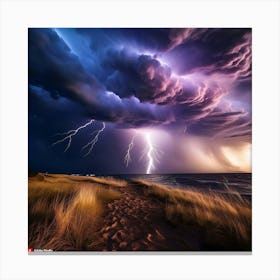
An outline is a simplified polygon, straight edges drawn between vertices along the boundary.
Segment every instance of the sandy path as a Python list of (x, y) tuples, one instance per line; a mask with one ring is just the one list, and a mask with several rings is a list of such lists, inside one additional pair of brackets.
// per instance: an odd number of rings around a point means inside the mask
[(120, 189), (122, 195), (120, 199), (108, 204), (108, 208), (105, 215), (101, 232), (105, 245), (104, 251), (117, 251), (121, 250), (126, 251), (142, 251), (175, 250), (192, 249), (182, 241), (182, 235), (167, 223), (164, 217), (164, 203), (154, 200), (151, 198), (143, 195), (136, 191), (135, 187), (130, 186)]

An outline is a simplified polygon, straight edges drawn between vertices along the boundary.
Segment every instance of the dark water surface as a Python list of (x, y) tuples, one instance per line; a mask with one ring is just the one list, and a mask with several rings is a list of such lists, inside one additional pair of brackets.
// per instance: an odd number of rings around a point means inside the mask
[(210, 173), (204, 174), (164, 174), (162, 175), (158, 174), (130, 175), (121, 175), (113, 176), (118, 178), (123, 179), (129, 180), (137, 178), (153, 182), (181, 188), (189, 188), (202, 190), (209, 191), (214, 191), (219, 193), (228, 194), (238, 193), (243, 197), (247, 199), (251, 200), (252, 190), (252, 173)]

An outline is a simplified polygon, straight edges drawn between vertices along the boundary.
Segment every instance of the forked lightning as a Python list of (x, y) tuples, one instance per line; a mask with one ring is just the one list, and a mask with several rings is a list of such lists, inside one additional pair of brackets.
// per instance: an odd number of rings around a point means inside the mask
[(94, 122), (96, 120), (91, 119), (90, 121), (85, 124), (81, 126), (76, 129), (70, 130), (66, 132), (62, 133), (58, 133), (55, 135), (62, 135), (60, 136), (66, 135), (65, 137), (57, 141), (52, 144), (53, 146), (59, 143), (61, 143), (68, 140), (68, 143), (64, 151), (65, 153), (69, 148), (70, 146), (72, 141), (72, 137), (76, 135), (81, 129), (85, 128)]

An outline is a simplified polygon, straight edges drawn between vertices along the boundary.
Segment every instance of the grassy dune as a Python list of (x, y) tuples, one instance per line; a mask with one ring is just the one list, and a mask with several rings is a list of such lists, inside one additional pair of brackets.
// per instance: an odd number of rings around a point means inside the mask
[[(55, 250), (90, 250), (101, 246), (97, 231), (101, 224), (105, 206), (112, 201), (120, 198), (120, 193), (110, 187), (113, 184), (111, 178), (107, 181), (103, 178), (85, 178), (63, 175), (46, 175), (39, 174), (34, 177), (29, 178), (29, 190), (28, 194), (29, 212), (29, 247), (34, 248), (51, 248)], [(124, 186), (124, 182), (115, 180), (113, 186)]]
[[(104, 230), (112, 232), (118, 230), (120, 234), (125, 236), (122, 241), (127, 243), (128, 239), (140, 231), (143, 235), (136, 238), (141, 245), (151, 241), (151, 232), (145, 234), (145, 229), (153, 225), (155, 229), (160, 227), (163, 240), (170, 240), (166, 248), (173, 250), (173, 236), (175, 244), (199, 242), (196, 247), (200, 250), (229, 250), (240, 251), (251, 250), (251, 203), (237, 195), (226, 196), (212, 192), (204, 192), (193, 189), (180, 189), (139, 179), (128, 181), (119, 180), (109, 177), (72, 176), (61, 174), (54, 174), (44, 175), (39, 173), (35, 176), (29, 177), (28, 187), (29, 247), (37, 249), (49, 249), (67, 251), (80, 250), (78, 251), (89, 250), (95, 251), (110, 250), (110, 240), (104, 238), (108, 233), (104, 234)], [(132, 221), (129, 213), (144, 213), (148, 206), (154, 204), (158, 207), (149, 208), (155, 218), (147, 223), (143, 228), (139, 227), (145, 215), (134, 214)], [(126, 230), (122, 224), (122, 217), (126, 223)], [(130, 198), (126, 197), (125, 193), (130, 194)]]
[(35, 178), (35, 180), (41, 180), (45, 182), (46, 183), (65, 183), (72, 184), (76, 182), (77, 183), (98, 183), (105, 186), (119, 187), (123, 187), (127, 186), (127, 182), (124, 180), (119, 180), (109, 176), (104, 177), (100, 177), (80, 176), (76, 176), (64, 174), (50, 174), (44, 175), (39, 173), (34, 177), (29, 177), (31, 180)]
[(144, 186), (144, 193), (155, 198), (160, 200), (165, 203), (165, 218), (175, 226), (188, 228), (195, 226), (201, 229), (202, 235), (203, 246), (209, 249), (228, 249), (251, 250), (251, 204), (238, 195), (231, 196), (230, 198), (213, 192), (205, 192), (194, 190), (185, 190), (168, 187), (168, 186), (139, 179), (134, 181), (140, 185)]

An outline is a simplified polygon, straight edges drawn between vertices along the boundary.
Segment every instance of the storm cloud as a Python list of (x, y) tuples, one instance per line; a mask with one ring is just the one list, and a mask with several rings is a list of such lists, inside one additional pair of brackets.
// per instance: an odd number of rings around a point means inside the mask
[[(232, 80), (250, 77), (250, 30), (244, 29), (231, 30), (223, 29), (155, 29), (93, 30), (79, 30), (72, 34), (87, 38), (90, 50), (98, 72), (83, 66), (83, 59), (71, 49), (71, 43), (66, 43), (56, 30), (48, 29), (29, 29), (29, 84), (43, 88), (50, 93), (53, 98), (57, 99), (62, 96), (83, 105), (85, 109), (85, 115), (103, 121), (107, 121), (130, 127), (137, 126), (161, 125), (185, 121), (194, 121), (198, 119), (205, 118), (217, 107), (221, 98), (230, 93), (230, 88), (216, 77), (221, 74)], [(185, 60), (188, 66), (189, 48), (196, 46), (200, 59), (186, 69), (179, 68)], [(128, 42), (140, 43), (139, 49), (149, 47), (160, 52), (153, 55), (135, 51), (135, 47), (130, 49)], [(166, 52), (167, 58), (177, 56), (179, 72), (157, 57), (162, 57)], [(114, 43), (107, 39), (111, 30), (113, 38), (120, 36)], [(191, 79), (185, 78), (186, 73), (190, 73), (195, 77)], [(208, 123), (213, 118), (210, 114)], [(137, 40), (137, 33), (141, 39)], [(176, 74), (181, 71), (183, 75)]]
[[(105, 122), (108, 127), (115, 129), (124, 129), (152, 128), (170, 131), (187, 131), (187, 135), (215, 139), (222, 141), (236, 141), (251, 142), (251, 80), (252, 40), (251, 29), (245, 28), (109, 28), (102, 29), (92, 28), (71, 29), (62, 28), (30, 28), (28, 34), (28, 83), (29, 105), (29, 143), (41, 151), (54, 140), (50, 137), (59, 132), (77, 127), (92, 118), (100, 127), (100, 122)], [(120, 141), (116, 133), (105, 132), (112, 137), (111, 142)], [(88, 139), (87, 134), (80, 133), (83, 139)], [(71, 159), (67, 156), (65, 164)], [(101, 153), (98, 158), (102, 159)], [(116, 147), (121, 148), (115, 143)]]

